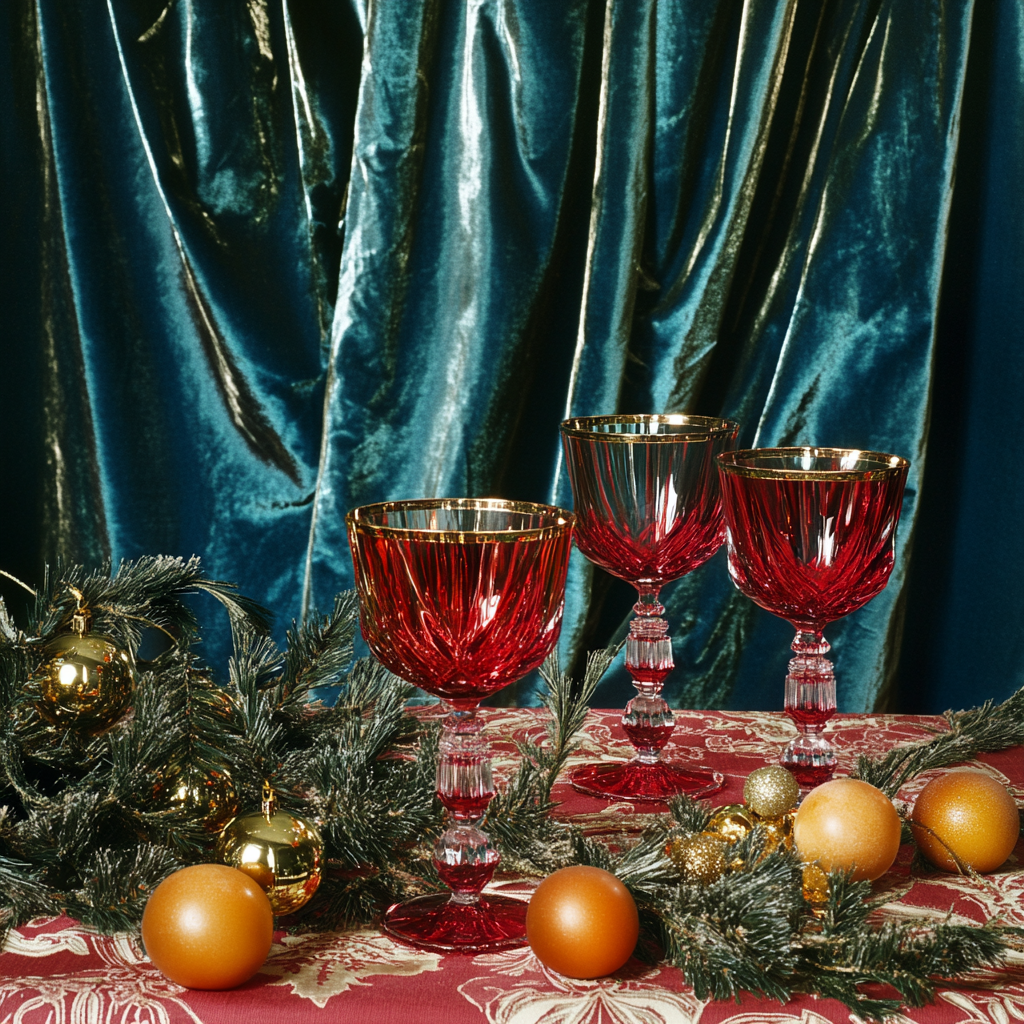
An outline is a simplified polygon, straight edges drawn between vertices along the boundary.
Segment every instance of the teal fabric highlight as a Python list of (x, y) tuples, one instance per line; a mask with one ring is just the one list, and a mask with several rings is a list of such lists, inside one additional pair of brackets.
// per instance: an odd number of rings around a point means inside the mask
[[(101, 561), (158, 552), (192, 555), (277, 612), (279, 631), (353, 582), (342, 518), (351, 506), (385, 499), (482, 494), (571, 504), (556, 426), (565, 415), (682, 410), (739, 419), (741, 446), (805, 443), (892, 451), (912, 461), (891, 584), (865, 608), (830, 628), (842, 710), (938, 710), (1004, 696), (1023, 683), (1024, 553), (1024, 469), (1015, 454), (1024, 416), (1024, 196), (1024, 17), (1016, 0), (950, 4), (935, 0), (501, 0), (220, 4), (217, 0), (109, 0), (100, 6), (11, 0), (0, 15), (0, 233), (7, 251), (0, 298), (5, 313), (1, 475), (6, 484), (0, 567), (31, 581), (47, 560)], [(678, 664), (665, 695), (681, 706), (779, 708), (791, 630), (734, 591), (720, 556), (664, 593)], [(565, 664), (624, 633), (633, 593), (573, 554), (561, 648)], [(621, 705), (631, 690), (620, 659), (601, 686), (598, 704)], [(229, 627), (213, 614), (206, 656), (223, 666)], [(535, 701), (537, 680), (525, 680), (500, 699)], [(15, 610), (18, 590), (0, 586)]]

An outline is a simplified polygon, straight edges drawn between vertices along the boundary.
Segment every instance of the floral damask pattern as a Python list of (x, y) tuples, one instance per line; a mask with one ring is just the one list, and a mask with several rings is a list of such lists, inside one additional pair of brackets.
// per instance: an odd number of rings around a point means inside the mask
[(369, 984), (366, 979), (378, 975), (409, 977), (428, 971), (439, 971), (441, 955), (405, 947), (377, 931), (360, 931), (340, 936), (334, 933), (283, 937), (281, 946), (275, 946), (260, 973), (279, 978), (271, 984), (289, 986), (293, 993), (323, 1008), (332, 997), (343, 994), (352, 986)]
[[(150, 964), (137, 940), (130, 936), (101, 936), (65, 918), (36, 920), (9, 934), (0, 957), (0, 1024), (271, 1024), (326, 1020), (347, 1022), (410, 1021), (419, 1024), (861, 1024), (858, 1017), (836, 1002), (803, 997), (786, 1006), (745, 996), (740, 1004), (698, 1001), (674, 967), (646, 967), (633, 960), (613, 978), (577, 982), (550, 972), (526, 949), (478, 957), (442, 956), (401, 946), (377, 931), (295, 936), (279, 935), (264, 967), (252, 981), (232, 992), (191, 992), (167, 980)], [(1024, 874), (1019, 861), (1024, 849), (1020, 844), (1009, 865), (979, 881), (943, 873), (912, 870), (912, 849), (904, 847), (893, 870), (876, 884), (884, 915), (922, 921), (944, 916), (979, 922), (995, 916), (1024, 928)], [(776, 757), (794, 729), (784, 715), (681, 711), (668, 755), (724, 772), (727, 786), (713, 798), (716, 804), (740, 800), (746, 774)], [(972, 984), (941, 992), (934, 1005), (905, 1012), (899, 1024), (1013, 1024), (1024, 1021), (1024, 953), (1005, 970), (972, 979)], [(861, 753), (878, 754), (896, 745), (926, 739), (945, 726), (941, 718), (840, 715), (832, 731), (842, 767), (849, 768)], [(594, 800), (560, 783), (553, 795), (563, 802), (556, 812), (595, 833), (631, 834), (662, 808)], [(507, 777), (516, 763), (515, 739), (543, 737), (542, 713), (521, 708), (488, 711), (488, 734), (496, 749), (499, 777)], [(631, 749), (614, 712), (593, 712), (589, 719), (584, 745), (571, 762), (628, 757)], [(986, 756), (973, 764), (1008, 785), (1020, 802), (1024, 792), (1024, 755), (1019, 750)], [(526, 898), (533, 883), (506, 879), (501, 890)], [(927, 779), (913, 780), (899, 795), (910, 806)]]

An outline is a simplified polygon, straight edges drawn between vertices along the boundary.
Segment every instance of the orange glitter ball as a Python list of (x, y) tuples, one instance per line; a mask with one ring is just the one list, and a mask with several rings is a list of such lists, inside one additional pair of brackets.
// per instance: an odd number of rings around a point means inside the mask
[(901, 823), (893, 802), (874, 786), (860, 780), (841, 778), (819, 785), (807, 795), (796, 812), (793, 835), (795, 844), (803, 862), (817, 862), (825, 871), (853, 869), (853, 880), (875, 880), (887, 871), (894, 861), (900, 846)]
[(912, 815), (913, 821), (931, 830), (934, 836), (922, 828), (913, 828), (914, 838), (923, 854), (934, 866), (954, 873), (958, 868), (954, 859), (942, 844), (946, 844), (960, 860), (978, 872), (993, 871), (1004, 863), (1016, 844), (1020, 831), (1020, 820), (1016, 803), (1006, 788), (990, 776), (978, 771), (960, 770), (947, 773), (930, 781), (918, 796)]

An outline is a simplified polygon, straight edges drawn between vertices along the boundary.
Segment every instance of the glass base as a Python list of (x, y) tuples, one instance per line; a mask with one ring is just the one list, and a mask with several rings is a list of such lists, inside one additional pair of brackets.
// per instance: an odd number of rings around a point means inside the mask
[(819, 732), (814, 733), (801, 731), (795, 739), (789, 743), (783, 752), (779, 763), (794, 776), (802, 789), (811, 789), (831, 779), (837, 767), (837, 759), (826, 737)]
[(834, 766), (822, 765), (801, 766), (790, 764), (782, 765), (795, 777), (801, 789), (811, 789), (832, 779), (834, 772)]
[(499, 895), (488, 895), (471, 904), (455, 903), (448, 894), (433, 894), (392, 905), (384, 915), (382, 930), (396, 940), (419, 948), (441, 953), (461, 952), (468, 953), (488, 952), (521, 947), (527, 944), (525, 926), (527, 902)]
[(569, 777), (574, 788), (583, 793), (604, 798), (638, 801), (664, 802), (677, 795), (684, 794), (694, 797), (702, 797), (724, 788), (725, 780), (723, 773), (678, 767), (674, 764), (658, 761), (648, 764), (632, 760), (627, 762), (587, 764), (573, 770)]

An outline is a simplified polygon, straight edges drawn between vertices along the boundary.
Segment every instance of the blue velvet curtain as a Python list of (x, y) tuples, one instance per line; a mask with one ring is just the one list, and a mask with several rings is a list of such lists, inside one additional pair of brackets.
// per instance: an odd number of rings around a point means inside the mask
[[(0, 229), (3, 245), (2, 521), (0, 567), (33, 581), (46, 559), (98, 562), (160, 552), (203, 555), (207, 569), (275, 609), (280, 629), (352, 583), (342, 517), (351, 506), (385, 498), (485, 494), (571, 504), (556, 428), (566, 414), (684, 410), (739, 418), (743, 446), (806, 443), (892, 451), (912, 460), (892, 582), (870, 605), (831, 628), (842, 710), (937, 710), (1004, 696), (1023, 683), (1024, 434), (1024, 7), (1016, 0), (6, 0), (0, 12)], [(791, 630), (734, 592), (720, 555), (666, 592), (678, 663), (666, 696), (682, 706), (778, 707)], [(622, 634), (632, 592), (573, 555), (562, 649), (565, 662)], [(227, 654), (227, 624), (211, 617), (206, 655), (218, 666)], [(620, 665), (601, 684), (600, 704), (621, 704), (629, 687)], [(535, 682), (523, 682), (505, 698), (529, 702)]]

